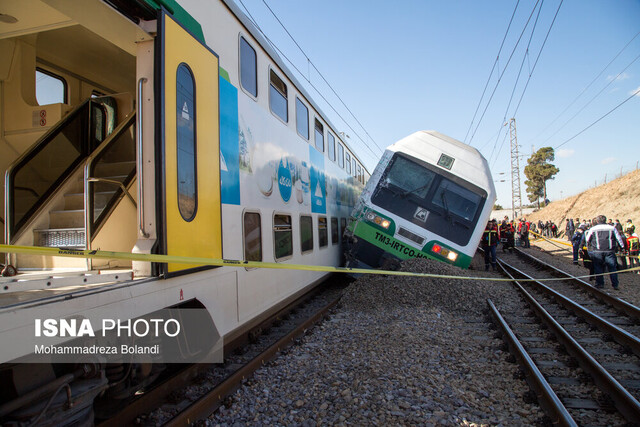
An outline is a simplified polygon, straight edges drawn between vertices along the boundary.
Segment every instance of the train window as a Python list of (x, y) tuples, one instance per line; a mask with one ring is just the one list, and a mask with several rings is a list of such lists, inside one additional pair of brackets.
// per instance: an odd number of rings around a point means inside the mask
[(486, 200), (486, 191), (429, 163), (415, 161), (396, 152), (380, 180), (379, 184), (371, 197), (371, 203), (426, 230), (435, 232), (443, 238), (462, 246), (466, 245), (474, 232), (478, 214)]
[(39, 105), (45, 105), (59, 103), (67, 103), (67, 85), (66, 80), (62, 77), (40, 68), (36, 68), (35, 76), (36, 84), (36, 99)]
[(176, 103), (177, 159), (177, 173), (178, 207), (181, 215), (185, 221), (192, 221), (195, 217), (197, 208), (196, 157), (196, 127), (195, 120), (196, 116), (195, 105), (195, 82), (192, 72), (186, 64), (182, 63), (178, 66), (177, 73)]
[(346, 218), (340, 218), (340, 234), (341, 236), (345, 234), (344, 233), (346, 229), (347, 223)]
[(323, 126), (321, 122), (319, 120), (315, 119), (315, 145), (317, 150), (321, 152), (324, 152), (324, 135)]
[(446, 212), (452, 213), (470, 222), (475, 216), (477, 210), (482, 198), (481, 196), (446, 179), (442, 179), (433, 197), (432, 202), (435, 205), (445, 209)]
[(356, 162), (357, 164), (355, 157), (352, 157), (352, 172), (354, 177), (358, 176), (357, 175), (356, 166)]
[(332, 132), (328, 132), (327, 135), (327, 150), (328, 156), (330, 160), (335, 161), (335, 137), (330, 133)]
[(389, 168), (384, 178), (387, 183), (399, 188), (402, 192), (410, 195), (414, 195), (420, 198), (424, 198), (430, 190), (436, 174), (432, 171), (423, 167), (416, 163), (401, 156), (397, 156)]
[(276, 260), (292, 256), (293, 252), (291, 215), (276, 214), (274, 217), (274, 224), (273, 228), (274, 234), (274, 254)]
[(288, 121), (287, 86), (273, 70), (270, 70), (270, 107), (271, 111), (285, 122), (289, 122)]
[(338, 166), (339, 164), (340, 168), (344, 168), (344, 146), (343, 148), (342, 144), (338, 144)]
[(331, 241), (334, 245), (339, 243), (339, 235), (338, 222), (338, 218), (332, 217), (331, 220)]
[(313, 235), (312, 216), (300, 216), (300, 230), (301, 248), (301, 252), (305, 253), (313, 250)]
[(262, 250), (261, 227), (261, 218), (259, 213), (251, 212), (245, 212), (244, 215), (243, 225), (244, 241), (244, 259), (247, 261), (262, 261)]
[(327, 218), (325, 217), (320, 217), (319, 216), (318, 221), (319, 246), (322, 247), (326, 247), (328, 244), (328, 239)]
[(360, 165), (361, 164), (357, 164), (357, 177), (358, 181), (362, 182), (362, 169)]
[(257, 59), (256, 52), (250, 44), (242, 37), (240, 37), (240, 63), (241, 85), (243, 89), (244, 89), (255, 98), (257, 97)]
[(351, 157), (349, 153), (347, 151), (345, 154), (345, 162), (346, 170), (347, 174), (351, 175)]
[(309, 139), (309, 114), (308, 109), (300, 99), (296, 97), (296, 126), (298, 134), (307, 140)]

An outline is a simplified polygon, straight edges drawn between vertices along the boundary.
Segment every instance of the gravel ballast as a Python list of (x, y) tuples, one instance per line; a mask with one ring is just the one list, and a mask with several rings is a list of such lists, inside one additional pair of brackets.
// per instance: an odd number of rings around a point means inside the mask
[[(502, 342), (489, 327), (486, 311), (488, 297), (497, 302), (518, 299), (516, 291), (507, 282), (370, 275), (359, 278), (347, 290), (337, 311), (292, 348), (259, 371), (236, 392), (227, 406), (222, 408), (206, 422), (211, 425), (279, 424), (311, 426), (321, 424), (340, 424), (499, 425), (522, 425), (539, 423), (545, 416), (536, 404), (526, 403), (522, 396), (529, 390), (524, 380), (515, 378), (517, 365), (507, 362), (507, 354), (500, 349)], [(422, 259), (403, 262), (403, 270), (445, 275), (501, 277), (476, 270), (463, 270), (434, 261)], [(483, 261), (474, 259), (474, 266), (481, 269)]]

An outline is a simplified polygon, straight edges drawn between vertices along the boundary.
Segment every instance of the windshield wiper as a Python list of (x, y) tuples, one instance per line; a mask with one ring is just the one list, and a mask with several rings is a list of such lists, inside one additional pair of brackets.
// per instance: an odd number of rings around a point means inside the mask
[(449, 220), (452, 225), (453, 223), (453, 218), (451, 214), (451, 212), (448, 207), (448, 205), (444, 191), (443, 190), (440, 194), (442, 202), (443, 202), (446, 214), (445, 218)]
[(411, 190), (406, 190), (400, 193), (395, 193), (394, 196), (395, 198), (395, 195), (399, 195), (403, 198), (412, 193), (418, 192), (419, 191), (431, 185), (431, 182), (429, 182), (415, 189)]

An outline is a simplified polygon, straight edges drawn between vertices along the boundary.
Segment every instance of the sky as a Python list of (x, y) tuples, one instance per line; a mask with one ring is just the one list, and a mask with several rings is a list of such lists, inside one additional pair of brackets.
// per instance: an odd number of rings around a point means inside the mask
[(640, 92), (640, 53), (640, 0), (538, 0), (488, 1), (454, 0), (449, 1), (413, 0), (235, 0), (242, 10), (248, 11), (264, 33), (283, 54), (285, 62), (335, 126), (350, 137), (347, 142), (358, 152), (365, 166), (372, 173), (385, 147), (418, 130), (435, 130), (478, 148), (489, 163), (498, 195), (497, 204), (511, 208), (512, 184), (510, 119), (514, 118), (519, 152), (521, 204), (530, 204), (526, 191), (524, 168), (532, 152), (543, 147), (554, 147), (554, 164), (560, 171), (546, 186), (549, 200), (567, 198), (640, 167)]

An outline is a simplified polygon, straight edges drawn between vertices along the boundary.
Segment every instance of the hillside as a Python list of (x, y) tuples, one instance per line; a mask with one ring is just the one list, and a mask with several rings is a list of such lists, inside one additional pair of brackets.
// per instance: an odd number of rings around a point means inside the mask
[(525, 216), (532, 221), (545, 221), (550, 220), (556, 223), (560, 230), (564, 230), (565, 218), (593, 218), (598, 215), (602, 214), (614, 220), (618, 218), (623, 225), (628, 219), (632, 219), (635, 225), (640, 224), (640, 170), (636, 170), (608, 183), (585, 191), (581, 193), (562, 200), (552, 202), (548, 206)]

